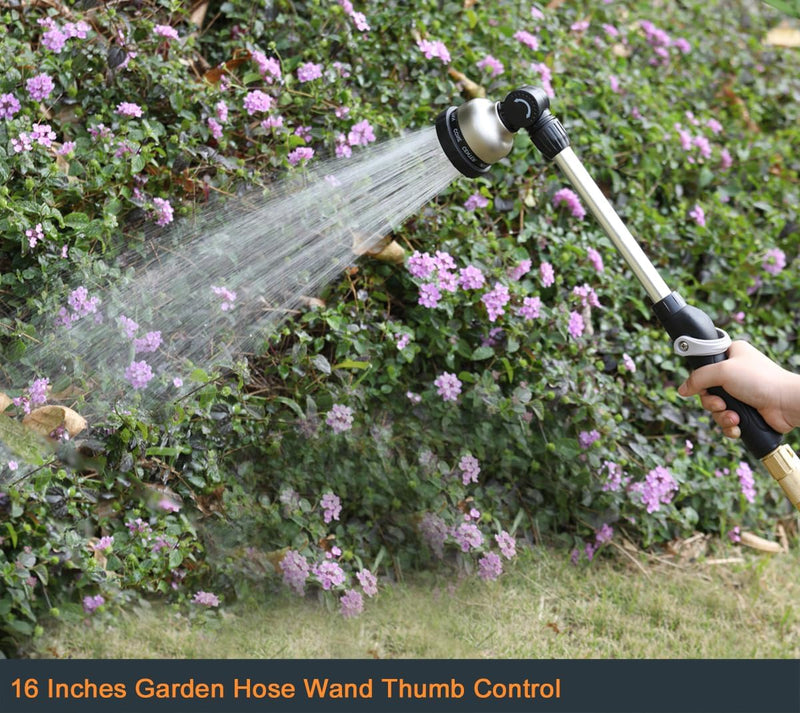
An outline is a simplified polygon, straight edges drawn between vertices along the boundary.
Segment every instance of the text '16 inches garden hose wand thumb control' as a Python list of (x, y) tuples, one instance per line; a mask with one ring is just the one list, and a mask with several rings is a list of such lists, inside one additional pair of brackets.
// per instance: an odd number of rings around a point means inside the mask
[[(495, 103), (483, 98), (472, 99), (457, 107), (449, 107), (436, 118), (437, 136), (447, 157), (460, 172), (469, 177), (484, 175), (491, 166), (511, 152), (515, 132), (525, 128), (533, 142), (547, 160), (557, 164), (580, 195), (633, 272), (652, 301), (655, 314), (674, 342), (674, 353), (686, 359), (690, 369), (724, 360), (730, 343), (729, 335), (715, 327), (712, 320), (701, 310), (686, 303), (677, 292), (671, 291), (570, 147), (570, 141), (563, 127), (550, 111), (548, 95), (540, 87), (524, 86), (511, 92), (501, 101)], [(719, 387), (708, 391), (723, 398), (729, 409), (739, 414), (741, 437), (748, 450), (761, 461), (795, 507), (800, 509), (800, 459), (790, 446), (782, 443), (782, 436), (771, 428), (755, 409), (732, 397)]]

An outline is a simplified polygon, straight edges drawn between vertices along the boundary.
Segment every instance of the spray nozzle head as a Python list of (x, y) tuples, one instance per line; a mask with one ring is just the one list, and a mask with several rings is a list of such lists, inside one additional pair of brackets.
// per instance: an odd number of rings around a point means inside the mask
[(457, 107), (449, 107), (436, 118), (437, 137), (446, 155), (459, 171), (470, 178), (485, 174), (492, 165), (509, 154), (513, 145), (513, 134), (522, 129), (526, 129), (537, 147), (550, 159), (569, 142), (560, 125), (549, 111), (549, 98), (543, 89), (526, 85), (510, 92), (501, 102), (492, 102), (483, 98), (472, 99)]

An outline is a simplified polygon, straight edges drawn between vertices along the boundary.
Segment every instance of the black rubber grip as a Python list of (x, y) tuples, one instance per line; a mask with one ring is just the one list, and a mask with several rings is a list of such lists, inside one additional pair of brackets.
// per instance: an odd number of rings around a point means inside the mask
[[(689, 305), (676, 293), (672, 294), (654, 305), (654, 311), (662, 324), (673, 340), (686, 336), (698, 339), (711, 340), (718, 338), (718, 332), (711, 319), (701, 310)], [(733, 397), (720, 387), (712, 387), (708, 392), (724, 399), (727, 408), (739, 414), (741, 439), (748, 450), (756, 457), (760, 459), (772, 452), (781, 444), (782, 436), (767, 424), (757, 410)], [(686, 361), (692, 370), (704, 365), (724, 361), (727, 357), (725, 353), (716, 355), (687, 357)]]

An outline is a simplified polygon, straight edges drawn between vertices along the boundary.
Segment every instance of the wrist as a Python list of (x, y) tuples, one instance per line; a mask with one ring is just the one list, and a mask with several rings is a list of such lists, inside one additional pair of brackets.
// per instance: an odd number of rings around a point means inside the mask
[(787, 423), (793, 428), (800, 426), (800, 375), (784, 370), (785, 374), (780, 395), (782, 412)]

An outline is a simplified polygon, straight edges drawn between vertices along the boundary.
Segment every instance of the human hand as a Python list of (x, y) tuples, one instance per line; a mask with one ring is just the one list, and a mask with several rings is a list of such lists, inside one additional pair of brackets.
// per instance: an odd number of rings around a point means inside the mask
[(704, 408), (710, 412), (727, 437), (737, 438), (741, 435), (738, 414), (728, 409), (723, 399), (708, 393), (706, 389), (717, 386), (723, 387), (727, 393), (758, 410), (769, 426), (781, 433), (787, 433), (800, 423), (800, 375), (792, 373), (781, 367), (747, 342), (735, 340), (728, 351), (728, 359), (696, 369), (678, 389), (679, 394), (684, 397), (699, 394)]

